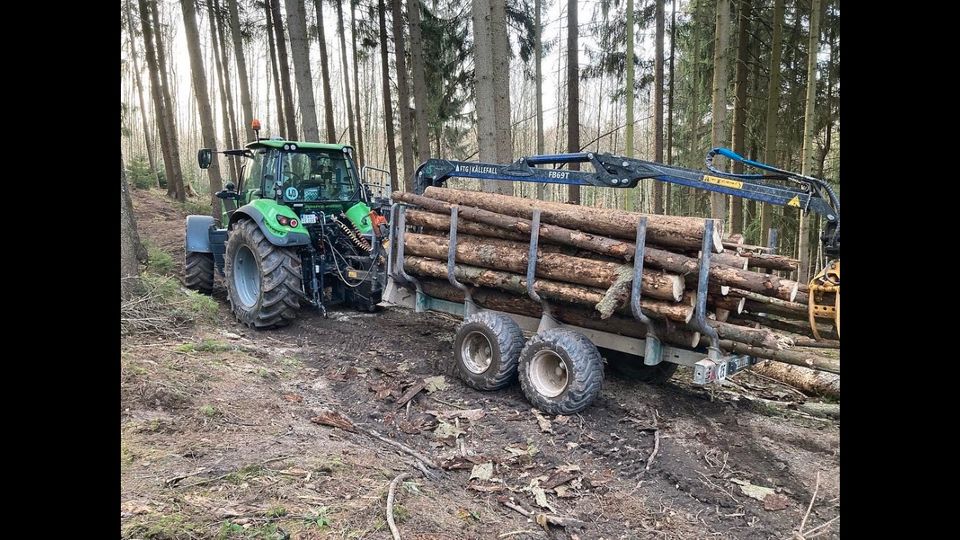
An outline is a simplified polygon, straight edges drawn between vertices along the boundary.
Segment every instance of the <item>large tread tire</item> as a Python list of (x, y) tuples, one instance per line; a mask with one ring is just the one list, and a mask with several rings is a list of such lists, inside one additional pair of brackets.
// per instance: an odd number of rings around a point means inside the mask
[(189, 289), (206, 294), (212, 293), (214, 282), (214, 260), (213, 255), (209, 253), (191, 252), (186, 252), (185, 257), (185, 275), (184, 284)]
[[(466, 318), (456, 332), (454, 342), (455, 367), (461, 379), (468, 385), (478, 390), (485, 391), (497, 390), (506, 387), (516, 380), (519, 357), (524, 344), (524, 336), (522, 331), (513, 319), (503, 314), (488, 312), (478, 312)], [(484, 371), (482, 366), (470, 360), (479, 354), (470, 350), (477, 348), (470, 345), (479, 345), (481, 349), (488, 346), (489, 364)]]
[[(602, 358), (596, 346), (585, 336), (573, 330), (562, 328), (554, 328), (533, 336), (527, 343), (520, 355), (519, 378), (523, 392), (532, 405), (538, 409), (549, 414), (568, 415), (580, 412), (587, 408), (600, 394), (604, 375)], [(545, 358), (560, 358), (566, 373), (566, 383), (558, 395), (547, 395), (539, 390), (536, 382), (540, 378), (533, 372), (542, 360), (538, 360), (538, 354), (546, 351), (552, 352), (555, 357), (548, 354)]]
[[(254, 221), (245, 219), (238, 222), (229, 235), (226, 246), (225, 261), (225, 278), (232, 310), (239, 321), (247, 326), (261, 329), (285, 326), (295, 319), (300, 306), (299, 299), (302, 294), (302, 273), (300, 256), (293, 249), (277, 247), (270, 242)], [(240, 299), (234, 279), (234, 266), (239, 250), (245, 246), (252, 254), (260, 273), (259, 288), (255, 303), (246, 307)]]
[(613, 371), (624, 378), (649, 384), (662, 384), (671, 379), (679, 366), (674, 363), (663, 361), (654, 366), (648, 366), (643, 363), (643, 357), (607, 349), (602, 349), (602, 354), (608, 361)]

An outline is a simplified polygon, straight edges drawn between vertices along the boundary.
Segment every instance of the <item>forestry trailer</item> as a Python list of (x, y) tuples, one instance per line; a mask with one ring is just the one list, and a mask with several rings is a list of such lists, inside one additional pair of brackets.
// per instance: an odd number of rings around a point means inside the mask
[[(559, 322), (568, 307), (541, 297), (534, 288), (541, 231), (539, 209), (531, 215), (525, 280), (526, 296), (538, 306), (535, 314), (498, 309), (491, 291), (467, 286), (456, 277), (458, 225), (469, 209), (450, 204), (445, 286), (457, 294), (444, 298), (434, 284), (405, 270), (406, 204), (367, 180), (368, 167), (358, 175), (350, 146), (258, 138), (243, 149), (217, 152), (246, 159), (239, 185), (228, 184), (216, 195), (224, 202), (220, 228), (211, 216), (188, 216), (186, 223), (186, 285), (194, 290), (211, 292), (215, 272), (224, 277), (232, 310), (240, 322), (259, 329), (289, 324), (303, 301), (326, 314), (326, 306), (341, 303), (372, 312), (382, 302), (422, 311), (433, 310), (465, 317), (454, 339), (455, 364), (463, 381), (480, 390), (500, 389), (518, 378), (529, 401), (546, 413), (571, 414), (587, 407), (599, 393), (604, 369), (598, 346), (640, 380), (659, 383), (671, 377), (678, 365), (692, 366), (696, 384), (717, 382), (757, 361), (753, 354), (721, 352), (719, 334), (706, 320), (711, 253), (718, 249), (713, 220), (705, 220), (696, 275), (693, 314), (680, 331), (698, 336), (686, 346), (666, 344), (660, 337), (676, 335), (676, 326), (649, 316), (641, 306), (648, 218), (641, 218), (629, 235), (635, 240), (628, 328)], [(414, 195), (457, 178), (634, 188), (641, 179), (649, 178), (780, 205), (792, 206), (824, 214), (827, 224), (821, 241), (832, 260), (810, 285), (811, 324), (816, 332), (814, 317), (835, 317), (839, 334), (839, 203), (831, 188), (822, 181), (746, 160), (726, 149), (715, 149), (708, 155), (707, 166), (712, 174), (622, 157), (589, 153), (532, 156), (507, 165), (429, 159), (416, 170)], [(714, 170), (711, 159), (718, 154), (767, 171), (765, 175), (733, 175)], [(543, 166), (590, 162), (594, 171), (571, 171)], [(197, 155), (201, 169), (209, 166), (214, 150), (202, 148)], [(833, 294), (833, 306), (814, 302)], [(534, 333), (528, 341), (522, 332)]]

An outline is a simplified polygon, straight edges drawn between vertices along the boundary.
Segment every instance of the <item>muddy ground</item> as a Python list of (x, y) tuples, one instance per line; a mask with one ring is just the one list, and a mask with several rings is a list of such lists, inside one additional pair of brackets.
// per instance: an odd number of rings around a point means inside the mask
[[(839, 423), (756, 407), (734, 392), (692, 386), (684, 368), (667, 384), (654, 387), (620, 379), (608, 370), (601, 398), (579, 416), (537, 418), (517, 386), (495, 393), (475, 392), (447, 374), (398, 410), (396, 401), (410, 385), (444, 373), (452, 357), (451, 346), (457, 319), (392, 308), (375, 314), (331, 310), (327, 319), (307, 310), (287, 329), (259, 332), (240, 326), (231, 316), (221, 282), (214, 295), (219, 305), (219, 323), (194, 324), (167, 335), (137, 334), (121, 337), (121, 535), (125, 538), (390, 538), (385, 509), (390, 480), (407, 471), (414, 475), (398, 487), (393, 512), (403, 539), (580, 538), (791, 538), (803, 527), (806, 537), (839, 537)], [(175, 258), (171, 274), (182, 272), (183, 211), (157, 192), (133, 191), (140, 235)], [(426, 478), (411, 456), (367, 434), (369, 429), (418, 451), (442, 466)], [(583, 525), (545, 528), (504, 504), (504, 500), (528, 510), (577, 519)], [(337, 411), (358, 425), (356, 433), (310, 421), (324, 411)], [(764, 396), (788, 392), (745, 372), (733, 379)], [(657, 437), (660, 448), (650, 463)]]

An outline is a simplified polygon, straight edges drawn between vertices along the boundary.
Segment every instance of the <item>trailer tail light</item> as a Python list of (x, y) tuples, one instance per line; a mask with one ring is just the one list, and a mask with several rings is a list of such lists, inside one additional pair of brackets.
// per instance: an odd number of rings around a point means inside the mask
[(300, 222), (296, 219), (291, 219), (289, 222), (290, 227), (294, 228), (298, 227), (299, 223)]

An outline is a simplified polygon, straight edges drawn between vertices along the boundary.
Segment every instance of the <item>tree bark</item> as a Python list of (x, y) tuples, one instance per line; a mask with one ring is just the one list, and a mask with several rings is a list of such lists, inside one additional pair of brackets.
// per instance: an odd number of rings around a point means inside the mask
[[(630, 265), (600, 261), (541, 250), (537, 250), (537, 277), (607, 289), (626, 276), (632, 277), (633, 269)], [(517, 242), (463, 235), (458, 232), (456, 261), (470, 265), (526, 275), (529, 245)], [(684, 289), (684, 282), (680, 276), (648, 269), (642, 275), (642, 296), (675, 302), (681, 301)], [(407, 232), (405, 236), (405, 252), (412, 255), (444, 260), (448, 257), (448, 238)], [(735, 302), (744, 300), (738, 297)]]
[[(810, 15), (810, 34), (808, 50), (808, 60), (805, 117), (803, 134), (802, 161), (802, 175), (812, 175), (815, 154), (814, 145), (816, 88), (817, 59), (819, 39), (820, 0), (811, 0), (812, 4)], [(798, 274), (798, 280), (804, 282), (809, 281), (810, 273), (810, 249), (807, 214), (801, 208), (799, 222), (798, 258), (800, 262)]]
[(290, 75), (291, 71), (288, 58), (285, 35), (283, 27), (283, 18), (280, 8), (280, 0), (266, 0), (271, 4), (273, 29), (276, 40), (277, 55), (279, 62), (279, 78), (284, 99), (284, 121), (287, 140), (295, 140), (299, 139), (296, 123), (293, 92), (290, 81)]
[(634, 0), (627, 0), (626, 9), (626, 45), (625, 68), (626, 78), (624, 83), (625, 87), (625, 103), (626, 107), (625, 116), (625, 156), (632, 159), (635, 154), (635, 95), (635, 48), (635, 39), (634, 35), (635, 23), (635, 5)]
[[(578, 2), (574, 0), (568, 0), (567, 5), (568, 14), (567, 27), (567, 83), (568, 101), (567, 152), (572, 153), (579, 153), (580, 147), (579, 84), (579, 53), (578, 36), (579, 32), (578, 23)], [(569, 185), (568, 203), (577, 205), (581, 204), (581, 190), (579, 185)], [(572, 170), (580, 170), (579, 163), (573, 163), (568, 166)]]
[[(542, 44), (542, 31), (541, 16), (542, 0), (535, 0), (535, 77), (536, 128), (537, 155), (545, 155), (544, 127), (543, 106), (543, 94), (542, 59), (543, 55)], [(542, 201), (545, 197), (545, 183), (536, 183), (536, 198)], [(627, 0), (632, 3), (633, 0)]]
[[(205, 147), (212, 148), (216, 147), (215, 127), (210, 105), (207, 89), (207, 83), (202, 60), (195, 10), (195, 4), (193, 0), (180, 0), (190, 61), (194, 93), (200, 118), (202, 135)], [(220, 210), (219, 200), (215, 194), (222, 189), (222, 182), (218, 159), (213, 159), (208, 169), (210, 185), (211, 214), (215, 221), (219, 222), (220, 216)]]
[[(413, 129), (410, 111), (410, 101), (407, 69), (406, 64), (402, 17), (402, 5), (401, 0), (391, 0), (393, 18), (392, 23), (395, 46), (395, 64), (397, 77), (398, 95), (398, 114), (400, 118), (401, 146), (403, 165), (403, 186), (406, 191), (413, 191), (413, 176), (415, 169), (413, 150)], [(475, 7), (477, 2), (473, 2)]]
[[(212, 64), (215, 71), (217, 88), (219, 94), (224, 145), (229, 149), (237, 147), (233, 138), (233, 133), (231, 115), (231, 107), (227, 95), (228, 76), (225, 71), (226, 66), (225, 57), (222, 53), (220, 37), (217, 26), (216, 6), (214, 0), (208, 0), (207, 5), (208, 22), (213, 53), (213, 60)], [(228, 167), (226, 171), (228, 178), (232, 177), (235, 183), (238, 179), (235, 158), (227, 156)]]
[[(396, 191), (400, 189), (399, 178), (397, 167), (393, 109), (390, 88), (388, 53), (387, 42), (389, 38), (387, 33), (385, 19), (385, 7), (384, 0), (378, 0), (378, 14), (380, 45), (381, 65), (382, 98), (386, 128), (386, 140), (390, 174), (391, 191)], [(330, 121), (332, 126), (332, 115)]]
[[(745, 143), (747, 108), (747, 86), (749, 43), (751, 0), (739, 0), (738, 13), (738, 39), (735, 75), (735, 91), (734, 114), (732, 138), (733, 150), (741, 155), (746, 155)], [(742, 233), (744, 217), (742, 198), (733, 196), (731, 202), (730, 229), (731, 233)], [(743, 174), (744, 168), (742, 162), (733, 162), (733, 173)]]
[(173, 177), (167, 177), (168, 195), (179, 201), (184, 201), (186, 196), (185, 186), (182, 171), (179, 140), (175, 113), (176, 109), (172, 96), (173, 91), (168, 75), (168, 70), (165, 50), (161, 33), (162, 29), (158, 8), (158, 1), (154, 0), (150, 4), (155, 32), (157, 62), (162, 84), (162, 92), (164, 104), (164, 120), (167, 125), (168, 140), (172, 161)]
[[(729, 34), (730, 0), (718, 0), (717, 9), (714, 59), (713, 64), (714, 72), (712, 102), (712, 128), (711, 148), (724, 147), (727, 134), (726, 119), (728, 72), (727, 62)], [(711, 216), (716, 219), (726, 219), (726, 195), (710, 192)]]
[[(277, 124), (276, 129), (278, 134), (282, 137), (286, 138), (286, 125), (284, 111), (284, 97), (281, 88), (279, 69), (279, 63), (276, 51), (272, 9), (270, 4), (271, 0), (265, 0), (264, 6), (266, 17), (266, 32), (269, 46), (271, 70), (275, 95), (275, 101), (277, 109)], [(290, 138), (296, 138), (293, 133)]]
[(779, 255), (756, 253), (747, 251), (741, 255), (749, 259), (749, 266), (753, 267), (776, 270), (786, 271), (788, 272), (797, 270), (799, 266), (799, 261), (795, 259)]
[(417, 160), (421, 163), (429, 159), (430, 155), (428, 120), (428, 105), (420, 20), (420, 0), (407, 0), (407, 8), (410, 36), (411, 68), (411, 75), (414, 92), (414, 113), (417, 142)]
[[(320, 54), (321, 79), (324, 96), (324, 114), (326, 134), (326, 138), (329, 143), (336, 143), (338, 139), (334, 121), (334, 115), (330, 77), (328, 56), (324, 25), (322, 0), (314, 0), (318, 35), (318, 41)], [(386, 59), (383, 59), (385, 70), (387, 65)], [(392, 124), (388, 127), (392, 132)], [(389, 79), (385, 77), (387, 84)]]
[(313, 79), (310, 65), (309, 52), (309, 41), (306, 34), (306, 20), (304, 0), (285, 0), (287, 17), (287, 24), (290, 37), (291, 53), (293, 60), (300, 107), (302, 132), (305, 140), (313, 142), (319, 141), (319, 131), (313, 89)]
[[(230, 126), (230, 133), (232, 144), (232, 148), (240, 148), (244, 145), (240, 139), (237, 127), (238, 121), (232, 87), (232, 82), (226, 37), (225, 23), (220, 5), (219, 0), (211, 0), (214, 6), (215, 17), (220, 48), (220, 59), (223, 69), (227, 108), (229, 112)], [(235, 181), (239, 182), (240, 168), (240, 163), (239, 159), (232, 156), (229, 160), (234, 176)]]
[(351, 26), (351, 33), (353, 69), (354, 94), (356, 117), (356, 134), (357, 132), (356, 146), (358, 161), (358, 167), (362, 167), (366, 164), (363, 134), (363, 126), (360, 102), (359, 77), (359, 71), (360, 65), (357, 50), (357, 34), (355, 13), (356, 3), (350, 2)]
[(345, 103), (347, 108), (348, 130), (351, 146), (356, 141), (355, 122), (355, 118), (351, 99), (350, 82), (350, 67), (347, 60), (345, 34), (343, 20), (342, 2), (336, 0), (335, 4), (337, 13), (337, 31), (340, 42), (340, 46), (342, 69), (342, 74)]
[[(664, 160), (663, 119), (664, 67), (664, 36), (665, 32), (664, 11), (664, 0), (655, 0), (655, 72), (654, 95), (654, 161), (662, 164)], [(664, 199), (664, 182), (653, 181), (653, 214), (665, 214)]]
[(750, 328), (729, 323), (712, 320), (707, 320), (707, 324), (716, 329), (721, 340), (727, 340), (739, 343), (775, 350), (780, 350), (793, 345), (793, 341), (789, 338), (765, 329)]
[(238, 9), (238, 0), (226, 0), (229, 12), (231, 33), (237, 67), (237, 74), (239, 86), (241, 105), (244, 117), (244, 133), (248, 141), (255, 141), (255, 135), (252, 129), (253, 112), (249, 81), (242, 39)]
[(747, 354), (752, 356), (805, 367), (822, 371), (840, 374), (840, 364), (838, 360), (802, 352), (790, 350), (775, 350), (767, 348), (749, 346), (745, 344), (728, 340), (721, 340), (720, 345), (721, 349), (738, 354)]
[[(568, 204), (477, 192), (473, 192), (430, 186), (423, 195), (451, 203), (471, 206), (502, 214), (531, 219), (534, 209), (540, 208), (542, 222), (625, 239), (635, 239), (637, 223), (644, 216), (648, 218), (647, 241), (654, 245), (697, 249), (702, 246), (704, 219), (634, 213), (613, 209), (574, 206)], [(713, 243), (718, 253), (723, 251), (721, 239), (723, 229), (721, 222), (715, 222)]]
[[(773, 165), (776, 161), (776, 149), (779, 115), (780, 93), (780, 82), (782, 39), (785, 0), (774, 0), (771, 45), (771, 50), (768, 85), (764, 151), (764, 162)], [(767, 246), (769, 239), (769, 230), (772, 224), (774, 206), (763, 202), (761, 213), (761, 244)]]

